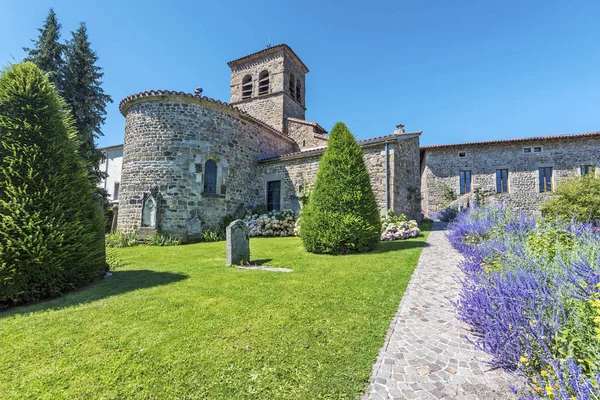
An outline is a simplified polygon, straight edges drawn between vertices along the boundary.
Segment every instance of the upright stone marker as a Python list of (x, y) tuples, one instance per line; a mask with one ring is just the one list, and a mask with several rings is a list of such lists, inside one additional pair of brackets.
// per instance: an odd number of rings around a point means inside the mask
[(250, 259), (250, 257), (248, 227), (243, 221), (238, 219), (232, 222), (226, 229), (226, 265), (238, 265), (248, 263)]

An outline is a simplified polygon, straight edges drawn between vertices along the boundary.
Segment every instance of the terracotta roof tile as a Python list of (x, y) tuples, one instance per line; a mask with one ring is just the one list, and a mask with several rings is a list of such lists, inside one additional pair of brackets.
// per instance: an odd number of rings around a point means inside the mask
[(555, 140), (575, 138), (600, 137), (600, 132), (585, 132), (583, 133), (571, 134), (557, 135), (545, 136), (522, 138), (517, 138), (485, 141), (460, 143), (454, 144), (447, 144), (433, 145), (421, 146), (421, 150), (424, 150), (440, 148), (461, 147), (468, 146), (487, 145), (492, 144), (513, 143), (546, 140)]

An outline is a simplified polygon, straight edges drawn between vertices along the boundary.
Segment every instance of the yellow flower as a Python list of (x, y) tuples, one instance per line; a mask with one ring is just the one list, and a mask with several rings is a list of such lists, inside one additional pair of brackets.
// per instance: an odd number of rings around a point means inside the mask
[(543, 369), (540, 373), (541, 375), (545, 377), (546, 376), (548, 376), (548, 371), (544, 370)]
[(552, 386), (548, 385), (547, 385), (545, 389), (546, 391), (546, 395), (551, 396), (553, 395), (553, 390)]
[(521, 357), (519, 361), (523, 363), (527, 362), (528, 360), (527, 358), (523, 357)]
[(542, 390), (541, 387), (536, 387), (536, 389), (535, 390), (539, 393), (541, 393)]

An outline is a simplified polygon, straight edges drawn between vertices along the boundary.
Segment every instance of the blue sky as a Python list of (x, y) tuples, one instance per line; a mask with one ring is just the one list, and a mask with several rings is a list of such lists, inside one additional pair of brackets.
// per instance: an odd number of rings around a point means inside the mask
[(123, 143), (124, 119), (118, 111), (118, 102), (127, 95), (151, 89), (166, 89), (190, 92), (197, 86), (203, 87), (206, 96), (229, 101), (229, 61), (265, 48), (270, 38), (271, 44), (288, 43), (310, 68), (306, 84), (307, 119), (316, 121), (329, 130), (337, 120), (345, 122), (359, 139), (392, 133), (396, 124), (403, 123), (408, 131), (423, 130), (421, 144), (432, 144), (592, 131), (600, 129), (600, 1), (391, 1), (296, 2), (254, 1), (79, 1), (69, 0), (43, 1), (31, 0), (26, 2), (0, 1), (0, 60), (4, 64), (23, 58), (22, 46), (29, 46), (52, 5), (63, 27), (63, 38), (68, 38), (81, 20), (87, 23), (91, 42), (105, 71), (104, 90), (113, 97), (99, 146)]

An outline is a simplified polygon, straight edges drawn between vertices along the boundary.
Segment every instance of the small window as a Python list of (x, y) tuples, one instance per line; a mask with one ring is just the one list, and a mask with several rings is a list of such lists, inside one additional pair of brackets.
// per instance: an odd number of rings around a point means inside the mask
[(295, 97), (295, 76), (292, 74), (290, 74), (289, 79), (289, 91), (292, 97)]
[(551, 192), (552, 190), (552, 167), (540, 167), (539, 170), (539, 191), (542, 192)]
[(115, 182), (114, 184), (113, 199), (114, 200), (118, 200), (119, 198), (119, 190), (120, 186), (119, 182)]
[(209, 194), (216, 194), (217, 184), (217, 166), (215, 161), (210, 159), (205, 162), (204, 169), (205, 169), (204, 176), (204, 193)]
[(524, 147), (523, 149), (523, 153), (531, 153), (531, 149), (532, 151), (531, 147)]
[(306, 140), (303, 140), (302, 145), (304, 148), (306, 145)]
[(471, 171), (460, 171), (459, 176), (460, 174), (460, 194), (464, 194), (472, 192), (471, 191)]
[(301, 102), (301, 94), (302, 96), (301, 83), (299, 79), (296, 82), (296, 100), (299, 102)]
[(498, 169), (496, 172), (496, 181), (497, 193), (508, 193), (508, 169)]
[(581, 176), (592, 175), (592, 177), (595, 173), (595, 165), (591, 164), (587, 164), (589, 165), (581, 165), (580, 170)]
[(466, 156), (466, 152), (459, 152), (458, 154), (459, 158), (465, 158)]
[(264, 95), (269, 93), (269, 75), (268, 71), (264, 71), (260, 73), (259, 78), (259, 90), (258, 94), (260, 95)]
[(533, 147), (533, 152), (536, 153), (541, 153), (542, 151), (542, 147), (540, 146), (536, 147)]
[(280, 211), (281, 184), (281, 180), (275, 181), (267, 181), (267, 207), (268, 211)]
[(250, 75), (246, 75), (243, 79), (242, 86), (242, 99), (246, 99), (251, 98), (252, 94), (252, 78)]

